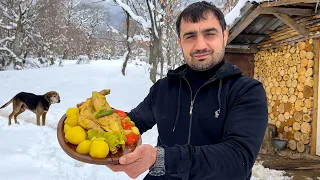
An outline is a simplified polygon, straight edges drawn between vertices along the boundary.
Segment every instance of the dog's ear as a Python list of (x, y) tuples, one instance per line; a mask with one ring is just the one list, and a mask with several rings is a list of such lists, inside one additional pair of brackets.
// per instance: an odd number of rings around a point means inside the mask
[(52, 91), (51, 91), (49, 92), (48, 92), (44, 94), (44, 98), (49, 102), (50, 102), (50, 98), (52, 95)]

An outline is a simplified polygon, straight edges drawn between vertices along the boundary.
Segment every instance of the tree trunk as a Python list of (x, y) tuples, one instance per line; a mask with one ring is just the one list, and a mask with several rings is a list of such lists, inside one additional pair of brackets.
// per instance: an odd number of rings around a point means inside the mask
[[(162, 38), (160, 38), (159, 41), (160, 41), (159, 44), (160, 45), (159, 48), (159, 55), (161, 68), (160, 73), (160, 78), (163, 78), (164, 62), (164, 56), (162, 52), (163, 41)], [(159, 28), (158, 34), (159, 32), (159, 37), (163, 37), (162, 36), (162, 28)]]
[(151, 66), (152, 64), (152, 68), (150, 72), (150, 79), (154, 84), (156, 81), (157, 71), (157, 67), (159, 55), (160, 43), (160, 41), (157, 36), (154, 35), (153, 38), (154, 38), (151, 45), (150, 46), (150, 53), (149, 62)]
[(18, 57), (20, 56), (22, 52), (20, 44), (22, 42), (23, 36), (23, 26), (21, 22), (21, 16), (17, 23), (17, 26), (15, 34), (15, 39), (13, 41), (13, 53)]
[(269, 154), (271, 155), (276, 153), (275, 149), (272, 144), (272, 140), (275, 136), (276, 132), (276, 126), (274, 125), (268, 124), (267, 130), (266, 130), (264, 138), (260, 152), (260, 153), (265, 154)]
[(163, 74), (164, 66), (164, 58), (162, 53), (160, 53), (160, 59), (161, 67), (160, 78), (163, 78), (164, 72)]
[(125, 77), (125, 72), (128, 61), (130, 57), (131, 51), (130, 42), (128, 40), (130, 36), (129, 37), (129, 32), (130, 28), (129, 30), (130, 24), (130, 17), (127, 11), (124, 11), (126, 14), (127, 31), (127, 39), (126, 43), (127, 47), (127, 54), (125, 60), (123, 64), (122, 71), (122, 73)]
[(171, 65), (171, 54), (170, 45), (172, 42), (172, 34), (170, 32), (170, 22), (171, 21), (167, 20), (166, 25), (166, 37), (169, 37), (169, 40), (167, 41), (166, 48), (166, 56), (168, 67), (172, 66)]

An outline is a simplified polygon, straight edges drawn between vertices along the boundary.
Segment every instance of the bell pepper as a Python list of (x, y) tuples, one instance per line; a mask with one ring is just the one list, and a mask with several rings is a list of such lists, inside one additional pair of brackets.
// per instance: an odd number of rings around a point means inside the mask
[(131, 130), (132, 126), (132, 124), (128, 122), (122, 121), (121, 122), (122, 128), (125, 130)]
[(114, 109), (114, 112), (119, 116), (121, 120), (127, 117), (127, 115), (124, 111), (120, 110)]
[(137, 141), (139, 137), (139, 136), (132, 132), (132, 133), (127, 134), (126, 137), (127, 139), (126, 144), (129, 145), (133, 145), (136, 141), (137, 143)]
[(95, 114), (95, 117), (96, 119), (101, 117), (110, 115), (114, 113), (114, 110), (110, 109), (112, 110), (102, 110)]

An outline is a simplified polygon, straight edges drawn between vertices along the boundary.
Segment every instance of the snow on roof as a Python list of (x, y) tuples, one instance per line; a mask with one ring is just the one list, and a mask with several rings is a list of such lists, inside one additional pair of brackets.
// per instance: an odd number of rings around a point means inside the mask
[(239, 0), (235, 7), (228, 13), (225, 16), (225, 18), (227, 26), (231, 26), (235, 22), (237, 18), (241, 18), (241, 10), (243, 9), (247, 2), (253, 3), (254, 2), (259, 3), (265, 1), (263, 0)]

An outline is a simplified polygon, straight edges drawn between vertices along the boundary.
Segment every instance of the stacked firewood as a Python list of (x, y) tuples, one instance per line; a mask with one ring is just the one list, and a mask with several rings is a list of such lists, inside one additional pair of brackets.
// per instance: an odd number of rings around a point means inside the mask
[(314, 72), (314, 65), (313, 40), (308, 38), (308, 40), (288, 45), (281, 46), (277, 48), (270, 49), (258, 52), (255, 56), (255, 61), (254, 78), (262, 82), (267, 93), (268, 103), (269, 123), (277, 126), (277, 137), (282, 138), (286, 138), (289, 140), (288, 147), (292, 150), (296, 150), (299, 152), (304, 152), (310, 148), (311, 126), (313, 111), (313, 94), (314, 80), (313, 76)]

